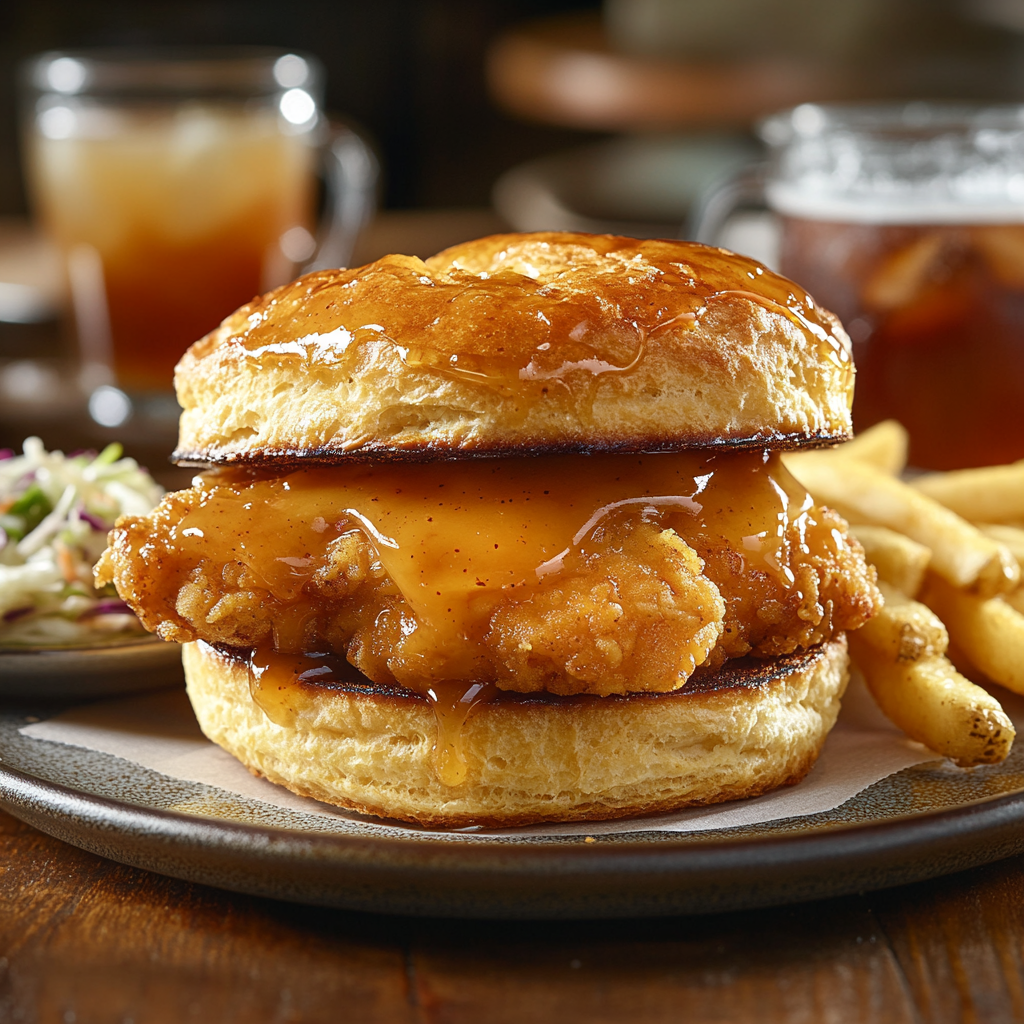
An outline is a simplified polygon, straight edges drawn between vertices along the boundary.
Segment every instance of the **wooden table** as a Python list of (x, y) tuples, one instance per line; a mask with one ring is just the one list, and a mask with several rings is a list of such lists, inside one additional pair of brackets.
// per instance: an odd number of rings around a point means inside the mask
[(1024, 1021), (1024, 857), (901, 889), (794, 907), (700, 918), (558, 923), (461, 922), (380, 917), (298, 906), (213, 890), (128, 868), (77, 850), (0, 813), (0, 1022), (159, 1024), (163, 1022), (458, 1022), (724, 1022), (979, 1022)]

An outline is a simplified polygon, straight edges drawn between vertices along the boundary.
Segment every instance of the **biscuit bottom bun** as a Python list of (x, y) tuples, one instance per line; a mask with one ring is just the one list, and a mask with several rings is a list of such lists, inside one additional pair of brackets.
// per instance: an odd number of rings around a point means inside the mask
[(846, 639), (839, 638), (793, 655), (761, 661), (740, 658), (708, 678), (694, 677), (684, 689), (664, 694), (599, 697), (503, 696), (474, 708), (460, 734), (468, 776), (458, 787), (440, 783), (433, 764), (438, 725), (427, 699), (408, 690), (359, 681), (319, 685), (303, 682), (275, 694), (273, 708), (253, 698), (246, 654), (196, 641), (183, 646), (189, 696), (203, 732), (254, 772), (299, 794), (367, 814), (439, 827), (475, 825), (502, 827), (549, 821), (590, 821), (663, 813), (686, 807), (760, 795), (779, 786), (799, 782), (811, 768), (837, 716), (848, 676)]

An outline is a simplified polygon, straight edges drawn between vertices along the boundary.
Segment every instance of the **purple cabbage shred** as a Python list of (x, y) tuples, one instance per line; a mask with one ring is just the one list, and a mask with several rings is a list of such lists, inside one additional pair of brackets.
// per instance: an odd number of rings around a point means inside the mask
[(79, 518), (89, 524), (93, 530), (100, 532), (108, 532), (109, 526), (96, 516), (80, 508), (78, 514)]
[(124, 601), (117, 598), (109, 598), (98, 601), (94, 606), (82, 613), (79, 617), (79, 621), (90, 619), (98, 616), (112, 614), (131, 614), (131, 610)]

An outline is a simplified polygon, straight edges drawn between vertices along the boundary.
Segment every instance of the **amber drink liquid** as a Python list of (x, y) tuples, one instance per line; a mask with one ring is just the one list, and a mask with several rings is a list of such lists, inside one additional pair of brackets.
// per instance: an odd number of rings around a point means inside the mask
[(185, 349), (233, 310), (281, 277), (279, 239), (288, 229), (310, 223), (312, 191), (311, 149), (301, 137), (280, 134), (275, 118), (208, 109), (120, 117), (123, 122), (111, 136), (82, 134), (56, 139), (35, 135), (31, 157), (38, 210), (51, 234), (71, 259), (86, 246), (98, 255), (109, 320), (110, 354), (117, 383), (131, 391), (150, 391), (170, 388), (174, 365)]
[(911, 463), (924, 468), (943, 469), (1010, 462), (1024, 457), (1024, 225), (1008, 224), (848, 224), (788, 217), (784, 219), (782, 271), (803, 285), (842, 319), (852, 337), (858, 374), (854, 414), (858, 430), (891, 416), (900, 419), (911, 433)]
[(171, 392), (174, 365), (188, 347), (244, 302), (295, 275), (305, 239), (312, 248), (312, 217), (320, 155), (319, 71), (314, 62), (298, 55), (236, 48), (228, 51), (143, 53), (127, 51), (44, 55), (28, 65), (24, 149), (34, 211), (64, 254), (80, 355), (94, 383), (112, 383), (130, 393)]
[(854, 418), (857, 430), (889, 417), (899, 419), (910, 432), (910, 462), (915, 467), (940, 470), (1002, 463), (1024, 458), (1024, 139), (1024, 107), (990, 107), (914, 103), (873, 107), (804, 106), (764, 122), (761, 131), (772, 152), (765, 197), (782, 220), (780, 269), (841, 318), (853, 341), (857, 378)]

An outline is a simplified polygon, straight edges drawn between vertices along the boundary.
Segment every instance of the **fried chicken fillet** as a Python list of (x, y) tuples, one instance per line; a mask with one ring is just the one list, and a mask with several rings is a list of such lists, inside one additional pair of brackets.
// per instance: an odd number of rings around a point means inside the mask
[[(613, 520), (595, 534), (587, 552), (576, 551), (561, 570), (530, 586), (513, 586), (482, 596), (469, 628), (478, 649), (471, 673), (509, 691), (599, 695), (668, 691), (682, 687), (699, 664), (714, 671), (728, 659), (750, 655), (767, 658), (811, 647), (866, 622), (879, 604), (873, 573), (839, 515), (813, 506), (786, 529), (784, 572), (769, 572), (713, 532), (701, 530), (691, 514), (674, 508), (651, 521)], [(120, 520), (97, 574), (100, 580), (114, 584), (148, 629), (179, 644), (197, 640), (244, 649), (269, 641), (281, 652), (332, 651), (377, 683), (422, 684), (422, 652), (407, 642), (416, 615), (357, 522), (340, 516), (339, 534), (314, 556), (303, 547), (274, 546), (276, 559), (304, 560), (301, 588), (276, 588), (248, 551), (235, 558), (205, 557), (202, 545), (194, 545), (194, 557), (183, 556), (179, 539), (191, 512), (224, 489), (243, 502), (254, 484), (243, 475), (219, 473), (191, 489), (168, 495), (151, 515)], [(287, 512), (267, 524), (273, 538), (289, 536)], [(429, 681), (444, 680), (448, 667), (442, 659), (430, 669)]]

